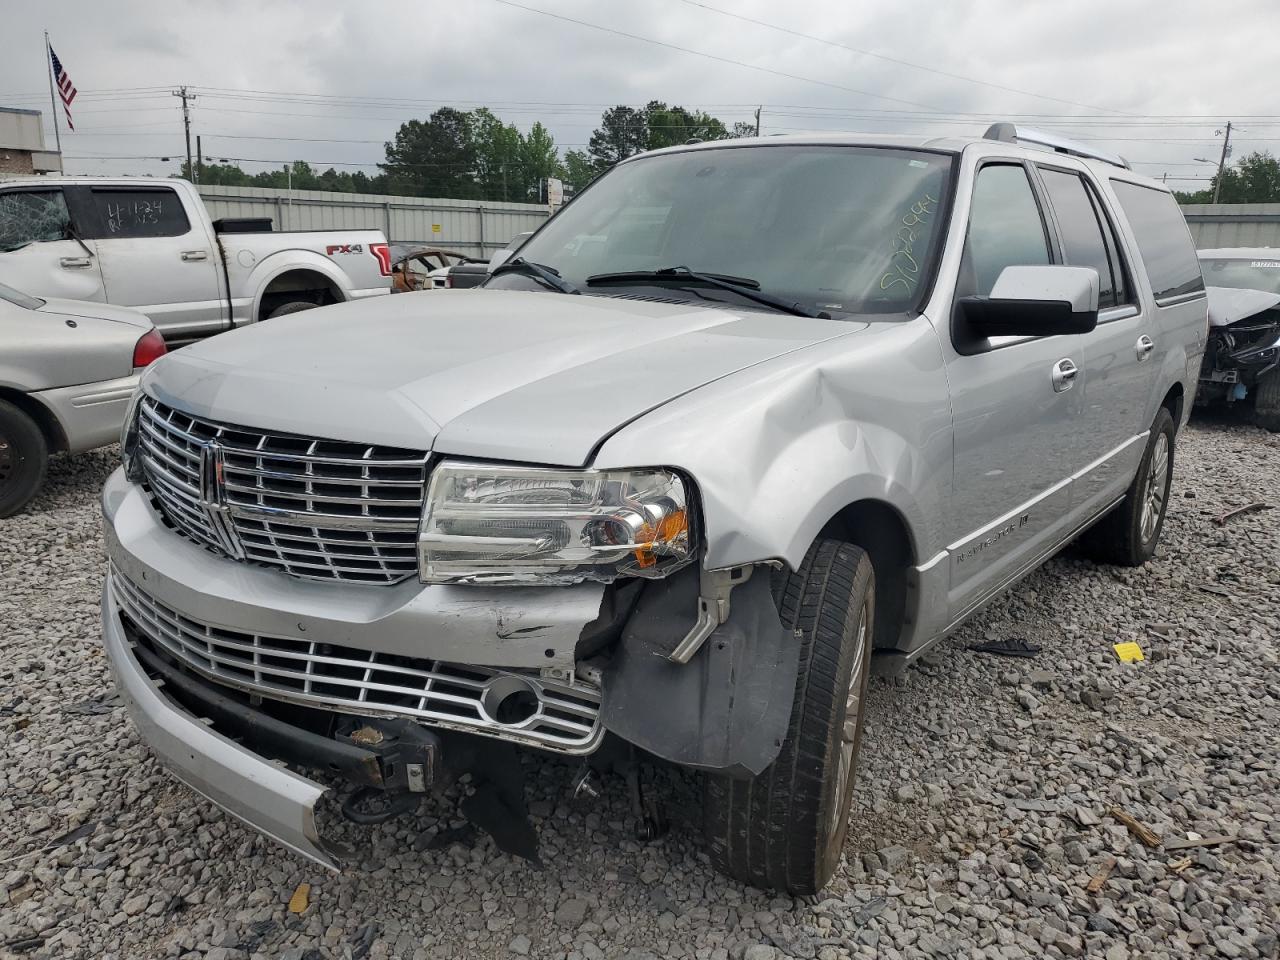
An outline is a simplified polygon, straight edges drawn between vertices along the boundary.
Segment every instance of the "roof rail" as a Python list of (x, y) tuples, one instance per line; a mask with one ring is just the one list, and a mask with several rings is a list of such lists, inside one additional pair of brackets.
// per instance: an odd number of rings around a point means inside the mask
[(1052, 151), (1079, 157), (1099, 160), (1126, 169), (1131, 169), (1129, 162), (1119, 155), (1100, 150), (1084, 144), (1050, 133), (1005, 122), (999, 122), (991, 125), (984, 135), (984, 139), (1046, 148)]

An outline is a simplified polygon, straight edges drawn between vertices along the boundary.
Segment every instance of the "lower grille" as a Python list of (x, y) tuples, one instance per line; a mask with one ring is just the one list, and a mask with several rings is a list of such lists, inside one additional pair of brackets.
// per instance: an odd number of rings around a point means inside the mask
[(534, 674), (377, 653), (344, 646), (225, 630), (183, 615), (148, 594), (112, 566), (111, 588), (121, 609), (149, 649), (178, 662), (214, 682), (273, 699), (365, 716), (414, 718), (432, 726), (458, 730), (570, 754), (585, 754), (596, 750), (604, 731), (599, 721), (601, 696), (598, 688), (551, 683)]

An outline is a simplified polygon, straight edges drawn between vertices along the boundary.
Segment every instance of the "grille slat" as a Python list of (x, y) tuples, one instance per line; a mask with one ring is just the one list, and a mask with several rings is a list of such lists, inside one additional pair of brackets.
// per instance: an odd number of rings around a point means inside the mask
[[(140, 407), (140, 449), (146, 482), (161, 512), (176, 530), (206, 547), (305, 578), (392, 585), (415, 576), (418, 569), (416, 538), (427, 483), (427, 454), (401, 449), (297, 436), (211, 422), (180, 412), (147, 396)], [(207, 465), (205, 449), (213, 441), (220, 452), (217, 465)]]
[[(111, 588), (123, 615), (132, 623), (140, 642), (212, 681), (269, 698), (367, 716), (408, 717), (427, 723), (572, 754), (592, 753), (604, 734), (599, 718), (601, 695), (596, 687), (555, 684), (533, 674), (376, 653), (336, 645), (227, 630), (180, 613), (150, 595), (113, 565), (110, 572)], [(531, 716), (517, 722), (501, 722), (489, 713), (490, 684), (506, 682), (515, 675), (535, 691), (536, 706)]]

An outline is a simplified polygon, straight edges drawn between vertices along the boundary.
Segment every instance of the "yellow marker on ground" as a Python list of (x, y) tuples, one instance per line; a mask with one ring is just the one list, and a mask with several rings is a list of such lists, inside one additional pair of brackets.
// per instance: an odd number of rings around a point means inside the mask
[(1146, 660), (1141, 647), (1137, 642), (1123, 642), (1112, 645), (1119, 660), (1126, 663), (1136, 662)]

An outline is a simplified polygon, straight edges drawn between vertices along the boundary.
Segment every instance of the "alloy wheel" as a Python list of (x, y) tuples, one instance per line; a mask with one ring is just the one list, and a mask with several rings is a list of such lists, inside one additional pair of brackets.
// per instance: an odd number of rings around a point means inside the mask
[(1162, 515), (1168, 491), (1168, 476), (1170, 447), (1167, 433), (1161, 432), (1158, 437), (1151, 457), (1148, 471), (1140, 521), (1140, 531), (1143, 543), (1149, 542), (1153, 538)]

